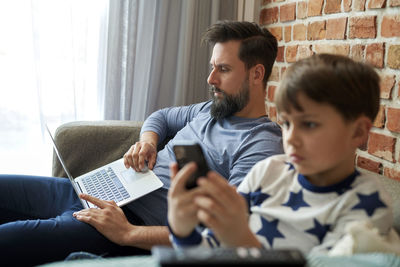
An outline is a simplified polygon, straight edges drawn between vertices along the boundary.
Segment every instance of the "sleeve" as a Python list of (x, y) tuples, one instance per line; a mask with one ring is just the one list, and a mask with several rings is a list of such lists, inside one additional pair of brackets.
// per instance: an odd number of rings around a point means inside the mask
[(177, 107), (173, 107), (161, 109), (151, 114), (145, 121), (141, 129), (141, 134), (144, 132), (151, 131), (157, 133), (159, 137), (159, 143), (161, 143), (166, 137), (173, 136), (180, 130), (189, 122), (201, 111), (208, 105), (210, 101), (200, 103), (187, 106)]
[(244, 142), (240, 149), (239, 153), (237, 153), (238, 157), (234, 159), (231, 170), (230, 175), (228, 180), (230, 184), (237, 186), (241, 183), (243, 179), (249, 172), (255, 164), (261, 161), (274, 155), (280, 154), (284, 153), (282, 144), (282, 140), (281, 133), (280, 129), (272, 129), (263, 127), (259, 127)]
[(196, 229), (194, 229), (192, 233), (188, 236), (183, 238), (179, 237), (178, 237), (172, 232), (171, 228), (169, 228), (170, 232), (170, 240), (173, 245), (173, 247), (177, 248), (190, 247), (200, 247), (211, 248), (220, 247), (221, 245), (219, 241), (216, 238), (211, 230), (207, 228), (201, 233)]
[(375, 183), (375, 190), (370, 193), (364, 193), (359, 191), (355, 191), (352, 197), (348, 199), (348, 204), (336, 221), (327, 232), (320, 245), (313, 248), (310, 253), (326, 253), (348, 234), (350, 226), (369, 224), (377, 230), (377, 234), (384, 237), (390, 233), (391, 228), (393, 221), (393, 217), (390, 197), (384, 191), (376, 190), (377, 187)]

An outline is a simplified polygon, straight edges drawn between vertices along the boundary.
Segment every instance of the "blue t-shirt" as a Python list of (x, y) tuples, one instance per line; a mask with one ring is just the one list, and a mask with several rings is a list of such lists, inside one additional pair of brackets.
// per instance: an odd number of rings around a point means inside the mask
[(212, 101), (181, 107), (175, 107), (162, 109), (150, 115), (143, 125), (141, 132), (152, 131), (159, 135), (159, 142), (170, 136), (175, 137), (167, 143), (163, 150), (158, 152), (156, 164), (153, 170), (157, 176), (161, 179), (164, 184), (164, 188), (169, 188), (170, 184), (170, 174), (169, 167), (170, 163), (176, 161), (172, 148), (177, 141), (188, 140), (196, 142), (200, 144), (203, 150), (207, 162), (210, 168), (228, 179), (229, 183), (239, 185), (255, 163), (270, 156), (283, 153), (281, 133), (280, 127), (275, 123), (270, 121), (267, 117), (253, 118), (245, 118), (233, 116), (218, 120), (215, 120), (210, 114), (210, 108)]

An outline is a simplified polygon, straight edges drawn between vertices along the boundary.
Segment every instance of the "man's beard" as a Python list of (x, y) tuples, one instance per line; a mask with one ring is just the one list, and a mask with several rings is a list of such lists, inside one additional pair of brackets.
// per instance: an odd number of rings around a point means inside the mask
[[(212, 103), (210, 112), (211, 116), (217, 120), (230, 116), (240, 111), (248, 104), (249, 100), (249, 83), (247, 78), (243, 83), (241, 88), (238, 94), (234, 95), (229, 95), (220, 89), (214, 86), (210, 87), (210, 94), (212, 98), (213, 102)], [(219, 92), (223, 95), (220, 97), (214, 96), (214, 92)]]

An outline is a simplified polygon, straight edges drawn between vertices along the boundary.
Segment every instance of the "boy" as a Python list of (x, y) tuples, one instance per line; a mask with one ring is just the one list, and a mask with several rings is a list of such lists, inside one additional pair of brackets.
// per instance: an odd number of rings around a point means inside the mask
[[(357, 221), (370, 221), (378, 230), (381, 235), (387, 235), (392, 225), (391, 203), (389, 197), (383, 190), (377, 178), (372, 175), (356, 170), (354, 165), (356, 149), (367, 142), (368, 134), (379, 108), (379, 77), (372, 68), (342, 56), (323, 54), (319, 54), (293, 64), (287, 71), (286, 76), (277, 92), (275, 100), (279, 116), (282, 123), (285, 154), (271, 157), (256, 164), (237, 189), (244, 199), (215, 172), (209, 172), (206, 179), (199, 179), (197, 189), (186, 191), (184, 185), (188, 175), (196, 168), (194, 164), (189, 164), (178, 173), (176, 165), (171, 165), (171, 172), (174, 177), (169, 194), (169, 204), (168, 217), (172, 240), (175, 246), (201, 245), (210, 247), (221, 246), (231, 246), (264, 247), (268, 249), (299, 248), (303, 253), (327, 252), (343, 237), (346, 223)], [(208, 227), (202, 235), (195, 230), (196, 225), (201, 222)]]

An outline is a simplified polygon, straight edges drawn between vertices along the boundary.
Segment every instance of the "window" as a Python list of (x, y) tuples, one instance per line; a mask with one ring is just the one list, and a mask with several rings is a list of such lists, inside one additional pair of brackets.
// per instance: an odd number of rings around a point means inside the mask
[(0, 173), (10, 173), (40, 175), (51, 175), (52, 149), (44, 128), (46, 122), (53, 132), (60, 124), (75, 120), (90, 120), (101, 119), (99, 96), (101, 81), (102, 57), (107, 24), (108, 0), (13, 0), (15, 1), (0, 1), (0, 148)]

